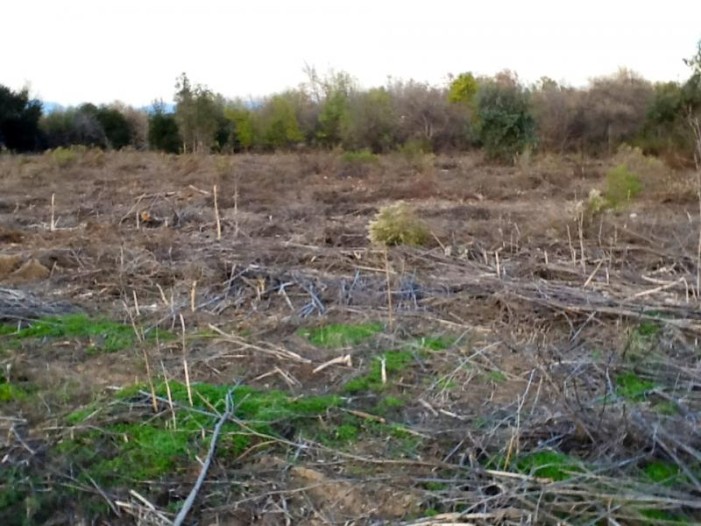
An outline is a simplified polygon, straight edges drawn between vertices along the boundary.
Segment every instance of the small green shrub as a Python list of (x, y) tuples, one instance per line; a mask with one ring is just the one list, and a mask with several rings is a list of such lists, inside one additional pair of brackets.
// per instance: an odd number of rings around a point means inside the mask
[(429, 238), (429, 231), (426, 225), (415, 214), (412, 208), (404, 202), (399, 202), (381, 208), (375, 218), (369, 225), (369, 238), (373, 243), (386, 246), (405, 245), (421, 246), (426, 244)]
[(598, 214), (609, 208), (609, 204), (607, 200), (603, 197), (600, 191), (596, 189), (592, 189), (589, 193), (586, 203), (586, 211), (588, 214), (593, 216)]
[(56, 166), (60, 168), (64, 168), (74, 164), (78, 158), (78, 152), (76, 148), (56, 147), (51, 153), (51, 158), (53, 162)]
[(379, 160), (378, 156), (367, 149), (364, 149), (356, 151), (350, 151), (344, 152), (342, 156), (342, 160), (344, 163), (357, 164), (373, 164), (378, 162)]
[(13, 384), (0, 381), (0, 403), (19, 401), (26, 399), (28, 393), (23, 389)]
[(643, 188), (642, 184), (638, 175), (630, 170), (625, 164), (620, 164), (609, 171), (606, 175), (606, 183), (605, 198), (611, 207), (617, 208), (632, 200), (640, 194)]

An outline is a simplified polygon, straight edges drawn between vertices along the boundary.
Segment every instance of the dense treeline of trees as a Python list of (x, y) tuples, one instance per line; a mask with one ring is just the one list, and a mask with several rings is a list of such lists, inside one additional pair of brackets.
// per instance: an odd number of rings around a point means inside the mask
[(406, 149), (414, 151), (448, 151), (482, 148), (490, 158), (509, 162), (525, 150), (558, 153), (576, 152), (596, 155), (612, 153), (622, 142), (635, 145), (650, 153), (684, 159), (692, 157), (694, 140), (688, 124), (701, 113), (701, 42), (696, 56), (686, 61), (692, 71), (686, 82), (652, 83), (624, 68), (612, 75), (592, 79), (586, 88), (572, 88), (545, 77), (529, 86), (508, 70), (491, 77), (479, 77), (467, 72), (451, 78), (446, 86), (438, 87), (414, 81), (390, 81), (385, 86), (362, 89), (348, 73), (334, 71), (322, 76), (310, 67), (306, 70), (307, 81), (301, 86), (254, 101), (230, 100), (200, 84), (193, 84), (184, 73), (176, 80), (174, 112), (157, 102), (146, 112), (119, 103), (97, 106), (89, 104), (42, 114), (40, 102), (30, 100), (27, 91), (14, 92), (0, 85), (0, 147), (17, 151), (34, 151), (62, 146), (81, 145), (112, 149), (128, 147), (173, 152), (208, 152), (275, 151), (302, 147), (355, 150), (367, 149), (377, 153)]

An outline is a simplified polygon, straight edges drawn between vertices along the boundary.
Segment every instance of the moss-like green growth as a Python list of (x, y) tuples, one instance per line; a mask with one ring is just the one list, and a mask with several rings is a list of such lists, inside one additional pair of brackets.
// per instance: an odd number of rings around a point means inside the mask
[(507, 376), (501, 371), (496, 370), (492, 370), (487, 373), (487, 378), (491, 381), (495, 383), (503, 383), (507, 381)]
[(439, 336), (437, 337), (422, 337), (417, 340), (417, 344), (423, 349), (430, 351), (441, 351), (449, 348), (454, 343), (454, 339), (446, 336)]
[(662, 415), (670, 416), (679, 415), (679, 409), (677, 405), (673, 402), (669, 401), (663, 401), (653, 405), (653, 409), (658, 413)]
[(351, 394), (360, 392), (373, 391), (381, 391), (385, 386), (382, 382), (382, 362), (384, 361), (385, 367), (385, 371), (388, 375), (399, 372), (407, 368), (415, 359), (413, 353), (406, 351), (388, 351), (374, 358), (371, 363), (369, 373), (351, 380), (344, 385), (344, 391)]
[(661, 327), (659, 323), (652, 321), (643, 321), (637, 328), (637, 332), (640, 336), (647, 337), (653, 337), (658, 335), (661, 331)]
[(615, 383), (616, 383), (616, 391), (619, 396), (632, 401), (640, 401), (644, 399), (647, 392), (654, 388), (656, 384), (649, 380), (643, 379), (633, 372), (626, 372), (617, 376)]
[(395, 396), (387, 395), (388, 396), (383, 396), (375, 406), (374, 412), (379, 415), (386, 415), (404, 407), (407, 403), (403, 399)]
[(0, 403), (5, 403), (9, 402), (25, 400), (27, 398), (28, 394), (24, 389), (12, 383), (8, 383), (0, 382)]
[(677, 465), (662, 461), (656, 460), (645, 465), (642, 470), (645, 478), (651, 482), (656, 484), (673, 485), (679, 481), (681, 477), (681, 471)]
[(698, 524), (697, 522), (678, 514), (664, 510), (651, 509), (649, 510), (643, 510), (641, 513), (644, 519), (649, 519), (640, 523), (646, 526), (658, 526), (662, 525), (671, 526), (680, 526)]
[(375, 323), (355, 324), (333, 324), (315, 328), (303, 328), (299, 330), (299, 334), (307, 339), (313, 344), (319, 347), (330, 348), (337, 348), (356, 345), (367, 340), (383, 329), (382, 323), (373, 322)]
[[(138, 338), (132, 326), (118, 323), (104, 318), (91, 318), (84, 314), (72, 314), (67, 316), (44, 318), (33, 322), (30, 326), (18, 329), (12, 326), (0, 325), (0, 334), (10, 339), (18, 340), (34, 338), (41, 339), (76, 338), (87, 340), (87, 350), (91, 352), (114, 352), (128, 348), (137, 344)], [(155, 340), (158, 336), (162, 339), (171, 339), (172, 335), (162, 331), (150, 333), (146, 336), (150, 340)]]
[(0, 376), (0, 403), (17, 402), (26, 400), (29, 396), (33, 388), (25, 382), (17, 382), (11, 381), (11, 379), (5, 376)]
[(516, 470), (522, 473), (537, 477), (547, 478), (556, 481), (566, 480), (570, 478), (574, 475), (583, 471), (582, 465), (580, 461), (568, 455), (552, 450), (543, 450), (524, 454), (517, 457), (514, 463)]
[(347, 443), (356, 441), (362, 430), (356, 425), (349, 423), (344, 423), (335, 428), (334, 433), (333, 431), (335, 440), (341, 443)]
[(100, 410), (95, 403), (92, 403), (87, 406), (77, 409), (66, 415), (65, 420), (67, 424), (75, 426), (83, 423), (87, 420), (93, 415), (99, 414)]
[[(224, 412), (229, 386), (202, 384), (192, 385), (193, 407), (190, 407), (186, 385), (172, 381), (169, 385), (174, 412), (167, 405), (159, 416), (145, 421), (121, 421), (102, 426), (99, 433), (91, 428), (73, 430), (72, 437), (61, 443), (56, 449), (96, 480), (109, 485), (138, 481), (157, 480), (167, 474), (171, 475), (190, 468), (196, 456), (204, 454), (218, 417), (215, 411)], [(235, 416), (242, 424), (233, 421), (226, 423), (218, 445), (223, 458), (234, 458), (250, 447), (261, 435), (282, 436), (303, 428), (306, 422), (313, 421), (341, 403), (341, 399), (335, 396), (291, 397), (279, 391), (258, 391), (246, 386), (239, 386), (231, 389)], [(147, 386), (134, 386), (120, 392), (117, 397), (131, 404), (135, 398), (146, 399)], [(92, 405), (69, 414), (66, 421), (73, 424), (81, 423), (96, 411)], [(166, 384), (161, 384), (155, 387), (157, 396), (165, 399), (168, 395)], [(342, 430), (346, 437), (349, 430)]]

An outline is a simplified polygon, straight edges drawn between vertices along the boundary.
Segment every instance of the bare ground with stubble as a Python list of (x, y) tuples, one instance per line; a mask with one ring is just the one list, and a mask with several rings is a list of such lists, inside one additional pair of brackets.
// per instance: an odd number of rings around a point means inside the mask
[[(201, 472), (217, 419), (202, 427), (199, 438), (162, 476), (110, 483), (96, 478), (67, 445), (87, 429), (111, 433), (116, 423), (147, 424), (159, 418), (176, 420), (173, 403), (146, 387), (162, 381), (282, 391), (291, 401), (332, 394), (339, 399), (313, 418), (259, 430), (233, 409), (224, 432), (184, 524), (695, 524), (701, 521), (701, 406), (699, 256), (701, 226), (694, 174), (670, 171), (646, 181), (643, 195), (618, 209), (593, 216), (579, 214), (575, 202), (604, 184), (607, 160), (544, 158), (514, 167), (489, 166), (477, 156), (387, 156), (368, 162), (350, 161), (333, 152), (207, 157), (87, 151), (63, 167), (50, 156), (0, 156), (0, 292), (0, 316), (8, 326), (21, 326), (41, 316), (78, 310), (133, 327), (136, 344), (111, 352), (91, 352), (102, 338), (43, 337), (23, 340), (0, 332), (0, 361), (5, 377), (7, 395), (0, 400), (0, 501), (12, 486), (31, 488), (0, 508), (2, 524), (165, 524), (172, 521)], [(382, 248), (369, 244), (367, 225), (381, 207), (399, 200), (407, 201), (432, 232), (427, 246)], [(365, 339), (324, 346), (307, 335), (322, 327), (373, 325), (381, 328)], [(244, 449), (226, 449), (242, 429), (247, 435)], [(133, 385), (145, 386), (125, 401), (114, 394)], [(78, 422), (70, 416), (87, 407), (98, 416)], [(162, 340), (147, 337), (157, 327), (173, 336)], [(221, 419), (225, 406), (203, 408)]]

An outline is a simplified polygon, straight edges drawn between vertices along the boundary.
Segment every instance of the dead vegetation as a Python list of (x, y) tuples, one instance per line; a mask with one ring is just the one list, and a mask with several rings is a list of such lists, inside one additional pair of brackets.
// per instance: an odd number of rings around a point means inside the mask
[[(635, 200), (585, 219), (574, 203), (601, 187), (613, 162), (536, 158), (516, 168), (486, 166), (474, 157), (432, 157), (417, 171), (391, 157), (380, 157), (360, 173), (348, 174), (343, 159), (326, 154), (212, 157), (105, 152), (98, 163), (88, 152), (69, 167), (56, 168), (41, 157), (0, 157), (0, 231), (17, 233), (2, 239), (0, 317), (11, 322), (0, 331), (0, 516), (3, 524), (73, 524), (98, 521), (113, 524), (692, 524), (701, 521), (701, 380), (698, 368), (701, 288), (699, 203), (689, 196), (695, 174), (666, 171), (678, 186), (646, 186)], [(367, 228), (382, 207), (405, 200), (432, 235), (428, 246), (371, 247)], [(29, 261), (49, 270), (17, 282), (12, 276)], [(87, 314), (61, 315), (76, 307)]]

